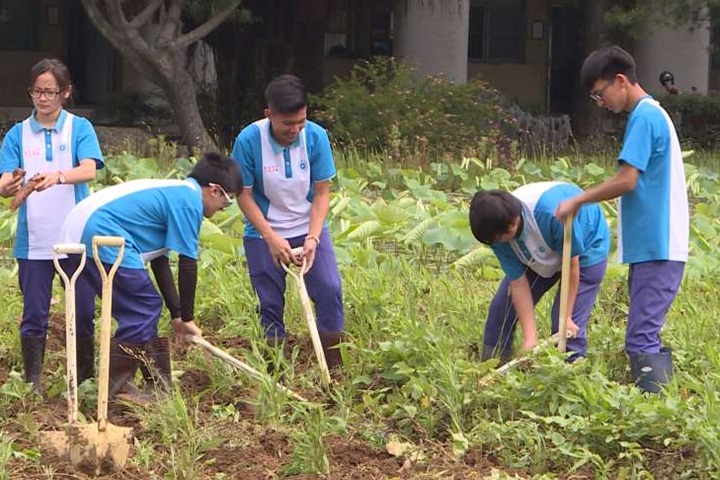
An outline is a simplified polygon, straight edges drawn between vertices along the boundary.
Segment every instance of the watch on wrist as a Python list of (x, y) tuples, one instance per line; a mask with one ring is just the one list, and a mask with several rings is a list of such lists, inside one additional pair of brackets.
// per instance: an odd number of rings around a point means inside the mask
[(59, 170), (58, 175), (59, 184), (66, 184), (67, 180), (67, 179), (63, 172)]

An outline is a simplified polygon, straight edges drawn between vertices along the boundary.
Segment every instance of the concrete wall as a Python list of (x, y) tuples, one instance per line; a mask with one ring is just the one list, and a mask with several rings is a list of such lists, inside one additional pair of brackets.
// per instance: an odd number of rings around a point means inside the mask
[(638, 65), (638, 76), (641, 83), (648, 92), (655, 94), (665, 92), (658, 79), (661, 72), (667, 69), (673, 73), (676, 85), (682, 93), (689, 93), (693, 91), (703, 94), (708, 93), (710, 32), (706, 25), (695, 29), (683, 28), (656, 32), (643, 39), (638, 39), (635, 44), (634, 55)]
[(462, 84), (467, 82), (467, 55), (470, 0), (395, 0), (394, 7), (395, 36), (393, 46), (394, 54), (417, 66), (417, 74), (422, 76), (442, 74), (449, 80)]

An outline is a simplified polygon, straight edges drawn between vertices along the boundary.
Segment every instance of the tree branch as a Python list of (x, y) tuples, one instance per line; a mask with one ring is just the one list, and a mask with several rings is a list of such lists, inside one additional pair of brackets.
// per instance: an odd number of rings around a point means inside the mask
[(130, 22), (132, 27), (139, 29), (153, 16), (159, 7), (163, 4), (163, 0), (155, 0), (144, 9)]
[(181, 31), (181, 8), (179, 0), (171, 0), (170, 6), (167, 9), (166, 16), (157, 39), (156, 43), (157, 49), (167, 48), (179, 35)]
[(113, 47), (119, 50), (123, 42), (122, 35), (119, 35), (116, 28), (109, 22), (107, 20), (98, 5), (98, 0), (82, 0), (82, 3), (88, 15), (92, 22), (105, 38), (109, 40)]
[(197, 41), (199, 41), (211, 32), (227, 19), (237, 8), (241, 4), (242, 0), (233, 0), (229, 5), (207, 21), (195, 29), (179, 37), (169, 44), (168, 47), (172, 49), (182, 49)]

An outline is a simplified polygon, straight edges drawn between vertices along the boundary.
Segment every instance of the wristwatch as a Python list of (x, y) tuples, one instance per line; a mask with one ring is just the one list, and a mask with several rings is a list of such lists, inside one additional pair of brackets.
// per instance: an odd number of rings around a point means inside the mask
[(67, 180), (66, 177), (62, 171), (60, 171), (59, 170), (58, 175), (59, 184), (66, 184)]

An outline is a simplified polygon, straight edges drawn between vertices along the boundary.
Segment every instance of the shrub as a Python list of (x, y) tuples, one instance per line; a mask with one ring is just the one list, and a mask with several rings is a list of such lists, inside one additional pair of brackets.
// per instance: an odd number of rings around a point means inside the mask
[(465, 156), (500, 159), (509, 155), (510, 145), (509, 135), (516, 131), (514, 121), (504, 107), (505, 101), (498, 91), (483, 82), (475, 80), (464, 85), (456, 85), (437, 77), (416, 78), (412, 69), (393, 58), (378, 57), (372, 60), (360, 63), (352, 70), (348, 79), (336, 79), (321, 97), (312, 100), (317, 109), (311, 115), (330, 130), (334, 141), (341, 147), (364, 150), (387, 151), (397, 160), (414, 156), (424, 163), (437, 156), (458, 159)]
[(720, 143), (718, 134), (720, 134), (720, 93), (712, 93), (707, 95), (692, 94), (666, 95), (659, 98), (660, 102), (672, 117), (676, 125), (681, 141), (686, 148), (698, 148), (715, 149)]

